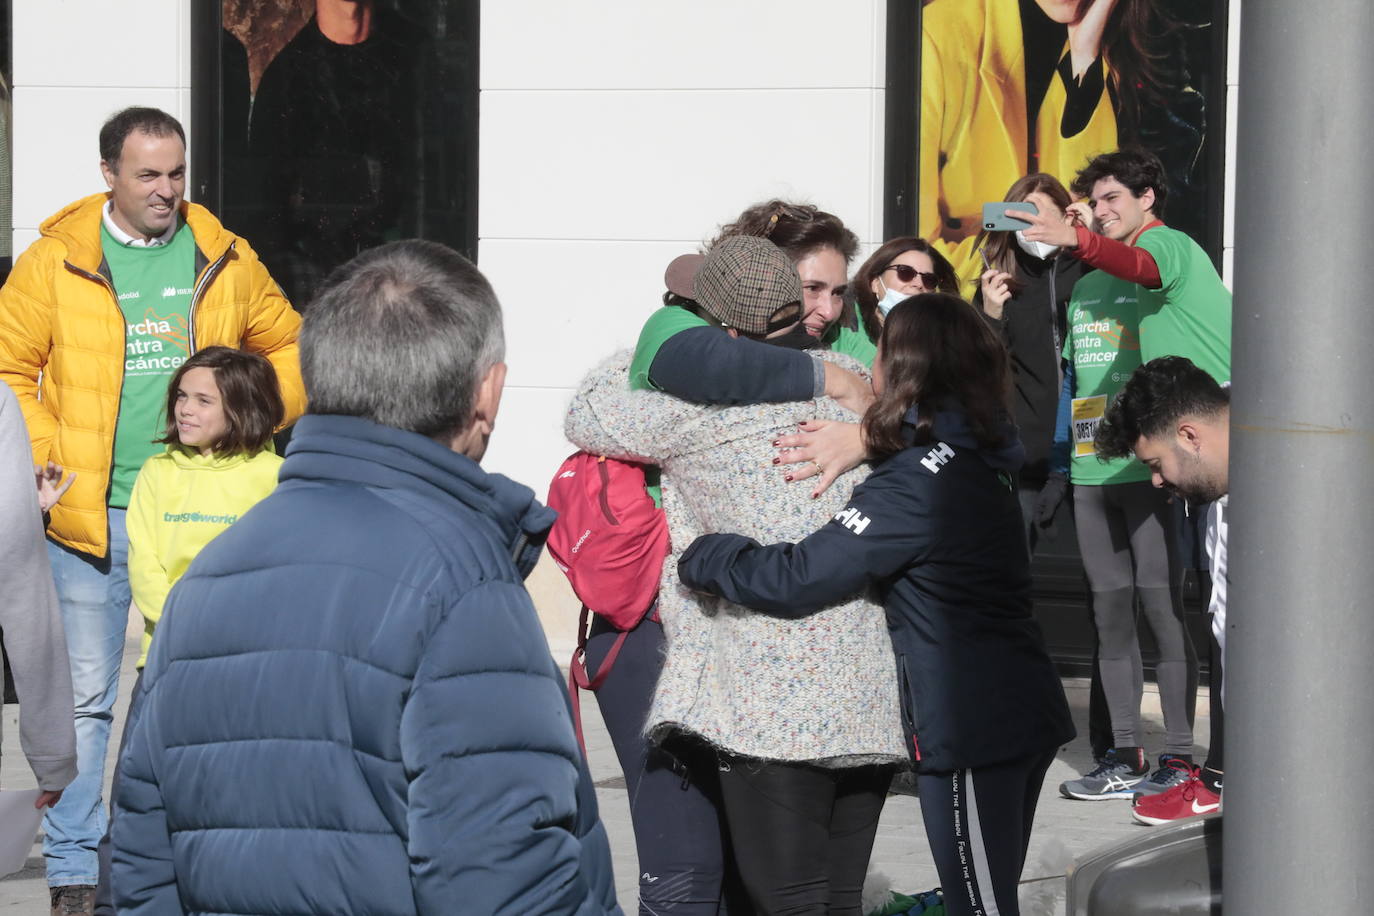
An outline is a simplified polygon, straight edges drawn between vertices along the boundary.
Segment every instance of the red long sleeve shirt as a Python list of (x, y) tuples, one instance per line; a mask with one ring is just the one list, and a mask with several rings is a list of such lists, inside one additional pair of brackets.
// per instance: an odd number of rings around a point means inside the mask
[[(1149, 289), (1159, 289), (1163, 284), (1157, 264), (1150, 253), (1134, 245), (1120, 242), (1092, 232), (1081, 225), (1077, 229), (1078, 247), (1072, 250), (1073, 256), (1090, 266), (1122, 279), (1139, 284)], [(1143, 232), (1157, 225), (1164, 225), (1158, 220), (1152, 220), (1139, 231)]]

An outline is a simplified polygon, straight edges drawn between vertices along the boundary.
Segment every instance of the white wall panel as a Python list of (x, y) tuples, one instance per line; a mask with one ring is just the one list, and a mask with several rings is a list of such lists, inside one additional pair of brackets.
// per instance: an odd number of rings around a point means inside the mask
[(39, 238), (39, 232), (35, 229), (29, 229), (16, 229), (12, 234), (12, 247), (13, 257), (17, 258), (27, 247)]
[(106, 189), (99, 170), (98, 132), (107, 117), (124, 107), (137, 104), (159, 107), (186, 121), (180, 91), (174, 88), (141, 89), (129, 88), (52, 88), (18, 85), (13, 97), (14, 143), (13, 225), (17, 228), (35, 228), (59, 208), (83, 196)]
[(747, 90), (660, 92), (482, 92), (479, 233), (482, 238), (641, 239), (691, 239), (749, 203), (773, 196), (809, 200), (857, 226), (869, 226), (871, 206), (871, 90)]
[(697, 249), (696, 242), (609, 242), (526, 240), (483, 240), (479, 253), (479, 266), (492, 283), (504, 309), (510, 385), (574, 388), (590, 367), (615, 350), (633, 347), (643, 322), (661, 302), (664, 269), (674, 256)]
[(184, 25), (189, 0), (21, 0), (13, 4), (13, 77), (16, 86), (147, 87), (175, 88), (179, 83), (179, 56), (188, 42)]
[(594, 3), (551, 3), (538, 0), (505, 0), (482, 3), (482, 89), (591, 89), (608, 88), (657, 89), (824, 87), (874, 87), (871, 54), (875, 15), (882, 16), (885, 5), (878, 0), (838, 3), (828, 0), (706, 0), (686, 4), (620, 0), (600, 0)]
[(488, 451), (482, 463), (485, 469), (501, 473), (530, 487), (541, 501), (546, 497), (549, 483), (559, 464), (576, 449), (562, 436), (563, 421), (572, 392), (565, 389), (508, 386), (505, 390)]

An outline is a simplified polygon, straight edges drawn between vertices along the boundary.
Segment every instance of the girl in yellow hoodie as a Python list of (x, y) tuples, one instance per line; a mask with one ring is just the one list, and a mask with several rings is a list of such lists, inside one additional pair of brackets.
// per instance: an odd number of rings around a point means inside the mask
[(254, 353), (213, 345), (197, 352), (181, 365), (170, 382), (166, 410), (165, 451), (146, 460), (136, 480), (128, 509), (129, 577), (133, 599), (146, 621), (138, 669), (143, 669), (155, 628), (169, 592), (202, 548), (275, 488), (282, 459), (269, 449), (273, 431), (283, 420), (284, 408), (274, 369), (266, 359)]

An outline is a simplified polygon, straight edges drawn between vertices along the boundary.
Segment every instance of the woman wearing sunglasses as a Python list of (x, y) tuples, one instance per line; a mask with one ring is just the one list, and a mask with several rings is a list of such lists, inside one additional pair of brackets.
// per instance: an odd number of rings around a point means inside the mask
[(940, 291), (959, 296), (958, 278), (951, 264), (924, 239), (912, 236), (903, 236), (888, 241), (875, 251), (858, 270), (853, 280), (860, 323), (869, 343), (875, 347), (885, 317), (898, 302), (920, 293)]

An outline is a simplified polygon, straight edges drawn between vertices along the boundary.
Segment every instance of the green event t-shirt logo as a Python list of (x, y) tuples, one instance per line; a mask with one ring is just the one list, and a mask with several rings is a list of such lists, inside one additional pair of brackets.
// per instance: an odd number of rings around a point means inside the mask
[[(173, 304), (165, 314), (159, 314), (156, 306), (150, 304), (136, 320), (128, 321), (126, 325), (126, 357), (125, 378), (154, 375), (164, 375), (178, 368), (189, 357), (189, 338), (187, 317), (184, 310)], [(179, 298), (190, 294), (191, 290), (168, 287), (163, 292), (163, 296)]]

